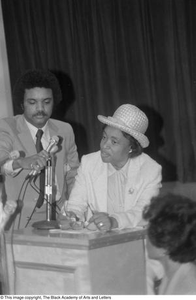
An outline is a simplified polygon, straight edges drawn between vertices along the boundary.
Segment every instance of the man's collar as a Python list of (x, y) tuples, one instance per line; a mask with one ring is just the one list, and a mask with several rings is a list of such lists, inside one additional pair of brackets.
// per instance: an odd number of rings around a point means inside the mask
[(44, 132), (45, 132), (48, 124), (48, 120), (46, 123), (42, 128), (38, 128), (33, 125), (26, 120), (24, 116), (24, 119), (30, 131), (33, 138), (34, 138), (36, 134), (38, 129), (42, 129), (43, 131)]
[(45, 129), (48, 123), (48, 120), (46, 123), (42, 128), (38, 128), (36, 127), (26, 120), (25, 116), (24, 115), (24, 119), (28, 127), (31, 128), (31, 129), (36, 131), (36, 133), (38, 129), (43, 129), (41, 130), (45, 131)]

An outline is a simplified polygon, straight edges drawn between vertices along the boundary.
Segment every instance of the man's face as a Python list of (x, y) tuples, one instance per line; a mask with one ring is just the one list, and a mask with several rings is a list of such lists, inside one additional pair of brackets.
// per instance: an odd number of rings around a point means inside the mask
[(54, 103), (52, 90), (48, 88), (42, 88), (36, 87), (34, 88), (25, 90), (24, 99), (24, 115), (27, 121), (33, 125), (38, 128), (42, 128), (46, 123), (50, 117), (52, 113)]

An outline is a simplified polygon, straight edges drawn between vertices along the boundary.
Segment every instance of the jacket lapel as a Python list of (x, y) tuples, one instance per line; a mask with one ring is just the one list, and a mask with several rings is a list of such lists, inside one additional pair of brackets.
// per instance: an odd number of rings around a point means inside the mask
[[(91, 179), (92, 181), (89, 185), (93, 190), (89, 192), (91, 193), (92, 197), (98, 206), (101, 211), (107, 211), (107, 198), (108, 176), (108, 172), (107, 163), (103, 163), (100, 157), (100, 161), (96, 161), (96, 165)], [(137, 200), (136, 193), (137, 195), (137, 185), (140, 184), (138, 181), (139, 180), (137, 175), (139, 171), (140, 167), (140, 164), (138, 159), (135, 160), (131, 158), (128, 170), (128, 176), (126, 185), (125, 190), (125, 210), (127, 207), (129, 208), (134, 205), (136, 200)]]
[(125, 209), (128, 207), (130, 207), (130, 202), (132, 206), (133, 204), (134, 206), (136, 199), (137, 201), (137, 197), (135, 196), (137, 192), (136, 190), (137, 186), (139, 183), (139, 179), (137, 175), (139, 171), (140, 167), (139, 160), (137, 159), (130, 159), (129, 167), (128, 170), (127, 181), (125, 189), (125, 201), (124, 206), (125, 204)]
[(16, 123), (17, 125), (18, 134), (18, 138), (19, 138), (22, 145), (28, 154), (28, 156), (33, 155), (37, 152), (36, 151), (35, 145), (30, 132), (26, 123), (23, 116), (20, 116), (20, 118), (18, 118)]
[(91, 179), (92, 181), (90, 185), (92, 189), (91, 193), (97, 206), (99, 207), (100, 211), (107, 211), (107, 174), (108, 176), (107, 168), (107, 164), (101, 161), (101, 162), (96, 165)]

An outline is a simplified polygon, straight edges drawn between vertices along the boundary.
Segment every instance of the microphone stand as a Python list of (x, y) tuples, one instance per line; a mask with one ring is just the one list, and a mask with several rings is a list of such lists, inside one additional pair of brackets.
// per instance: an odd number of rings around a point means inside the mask
[(52, 169), (52, 162), (51, 157), (50, 157), (47, 162), (47, 164), (45, 170), (45, 182), (44, 199), (46, 199), (46, 220), (33, 223), (32, 226), (37, 229), (42, 229), (47, 230), (52, 229), (59, 228), (57, 221), (51, 219), (52, 212), (51, 208), (53, 203), (52, 182), (53, 182)]

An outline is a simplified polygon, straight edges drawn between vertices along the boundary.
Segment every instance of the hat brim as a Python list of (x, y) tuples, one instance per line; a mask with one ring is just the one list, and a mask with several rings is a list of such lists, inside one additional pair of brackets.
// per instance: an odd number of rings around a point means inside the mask
[(125, 132), (129, 134), (137, 140), (143, 148), (145, 148), (149, 146), (149, 141), (147, 137), (143, 134), (128, 127), (124, 125), (122, 125), (116, 122), (115, 118), (111, 117), (108, 119), (109, 118), (101, 115), (98, 115), (97, 117), (100, 122), (109, 126), (114, 127), (121, 130), (121, 131)]

